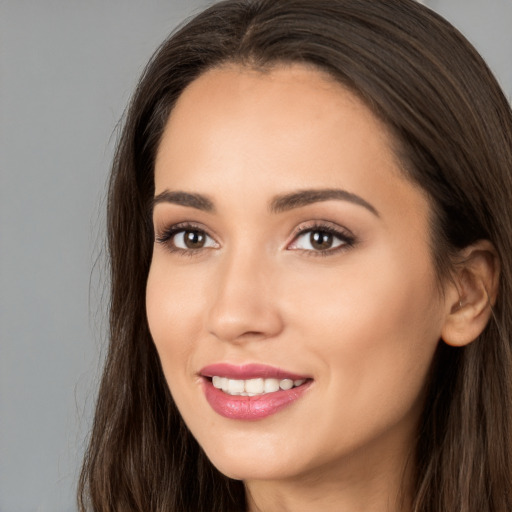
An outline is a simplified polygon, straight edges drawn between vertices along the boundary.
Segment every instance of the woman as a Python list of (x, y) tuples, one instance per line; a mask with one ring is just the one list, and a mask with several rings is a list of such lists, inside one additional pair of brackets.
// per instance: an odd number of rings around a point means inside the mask
[(111, 341), (79, 492), (80, 509), (166, 511), (284, 510), (512, 511), (511, 411), (512, 233), (512, 115), (508, 103), (485, 64), (464, 38), (443, 19), (411, 0), (331, 0), (230, 0), (215, 4), (187, 24), (162, 45), (146, 69), (132, 101), (114, 163), (109, 194), (109, 241), (112, 269)]

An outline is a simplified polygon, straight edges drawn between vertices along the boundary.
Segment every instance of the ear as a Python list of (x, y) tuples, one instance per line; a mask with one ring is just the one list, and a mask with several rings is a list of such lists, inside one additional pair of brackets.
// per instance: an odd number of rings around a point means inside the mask
[(491, 307), (495, 304), (498, 292), (500, 268), (499, 258), (493, 245), (488, 240), (481, 240), (461, 251), (459, 260), (455, 265), (452, 282), (446, 294), (446, 301), (447, 313), (442, 330), (442, 339), (449, 345), (461, 347), (468, 344), (475, 340), (482, 332), (486, 326), (492, 313)]

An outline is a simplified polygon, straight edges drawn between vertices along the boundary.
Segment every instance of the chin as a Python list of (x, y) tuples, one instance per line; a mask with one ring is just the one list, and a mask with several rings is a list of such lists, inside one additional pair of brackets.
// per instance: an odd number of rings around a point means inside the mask
[(266, 439), (261, 443), (256, 443), (248, 437), (243, 446), (236, 442), (232, 443), (226, 440), (204, 445), (202, 447), (210, 461), (221, 473), (230, 478), (238, 480), (274, 480), (290, 478), (308, 466), (308, 461), (304, 459), (304, 453), (297, 448), (293, 450), (283, 442), (277, 444), (272, 442), (265, 443)]
[(269, 461), (251, 460), (243, 460), (239, 457), (210, 460), (215, 467), (224, 475), (232, 479), (245, 481), (256, 480), (273, 480), (285, 478), (291, 475), (283, 474), (283, 471), (268, 464)]

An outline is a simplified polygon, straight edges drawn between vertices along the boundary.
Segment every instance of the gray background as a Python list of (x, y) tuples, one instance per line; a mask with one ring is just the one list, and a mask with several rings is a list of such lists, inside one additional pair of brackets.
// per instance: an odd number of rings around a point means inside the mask
[[(116, 135), (116, 125), (145, 62), (165, 36), (179, 22), (211, 2), (196, 0), (87, 0), (0, 0), (0, 423), (0, 512), (58, 512), (75, 510), (74, 494), (78, 469), (88, 430), (105, 339), (105, 277), (102, 254), (104, 189)], [(447, 17), (477, 46), (498, 77), (509, 99), (512, 95), (512, 0), (427, 0), (423, 2)]]

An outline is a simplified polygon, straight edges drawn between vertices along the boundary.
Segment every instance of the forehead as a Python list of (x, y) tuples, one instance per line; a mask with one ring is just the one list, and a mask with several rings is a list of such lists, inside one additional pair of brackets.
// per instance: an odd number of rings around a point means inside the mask
[(279, 66), (265, 71), (231, 65), (207, 71), (188, 86), (178, 100), (168, 120), (157, 154), (155, 169), (155, 194), (169, 188), (203, 193), (245, 196), (248, 205), (257, 198), (298, 189), (340, 187), (374, 202), (377, 209), (400, 200), (406, 211), (426, 202), (425, 194), (404, 175), (393, 149), (394, 141), (386, 126), (361, 100), (326, 73), (313, 67), (295, 64)]
[[(299, 155), (305, 141), (310, 141), (308, 149), (315, 154), (324, 151), (326, 157), (333, 144), (343, 152), (348, 146), (354, 149), (353, 154), (364, 145), (366, 154), (370, 149), (387, 150), (388, 160), (395, 158), (391, 149), (392, 139), (385, 125), (377, 119), (361, 100), (325, 73), (311, 66), (294, 64), (278, 66), (265, 71), (232, 65), (214, 69), (203, 74), (186, 88), (177, 101), (168, 120), (157, 154), (156, 167), (158, 172), (162, 158), (171, 152), (174, 158), (181, 158), (185, 152), (189, 161), (206, 150), (213, 150), (228, 146), (242, 154), (250, 146), (258, 146), (261, 161), (269, 153), (273, 151), (273, 160), (278, 154), (288, 157), (289, 151)], [(325, 141), (319, 145), (319, 138)], [(394, 160), (395, 168), (399, 163)]]
[[(360, 118), (360, 122), (370, 122), (378, 126), (378, 132), (387, 134), (387, 127), (378, 120), (360, 99), (329, 74), (311, 65), (293, 64), (279, 64), (269, 68), (259, 69), (231, 64), (206, 71), (186, 87), (175, 104), (166, 127), (172, 131), (173, 125), (189, 120), (193, 109), (194, 113), (201, 111), (201, 118), (204, 123), (221, 120), (228, 121), (231, 116), (240, 124), (241, 116), (255, 116), (261, 120), (265, 117), (268, 126), (283, 119), (291, 120), (295, 118), (298, 126), (305, 121), (314, 119), (326, 122), (333, 121), (337, 112), (349, 110)], [(262, 109), (276, 106), (277, 101), (279, 110), (274, 109), (270, 112)]]

